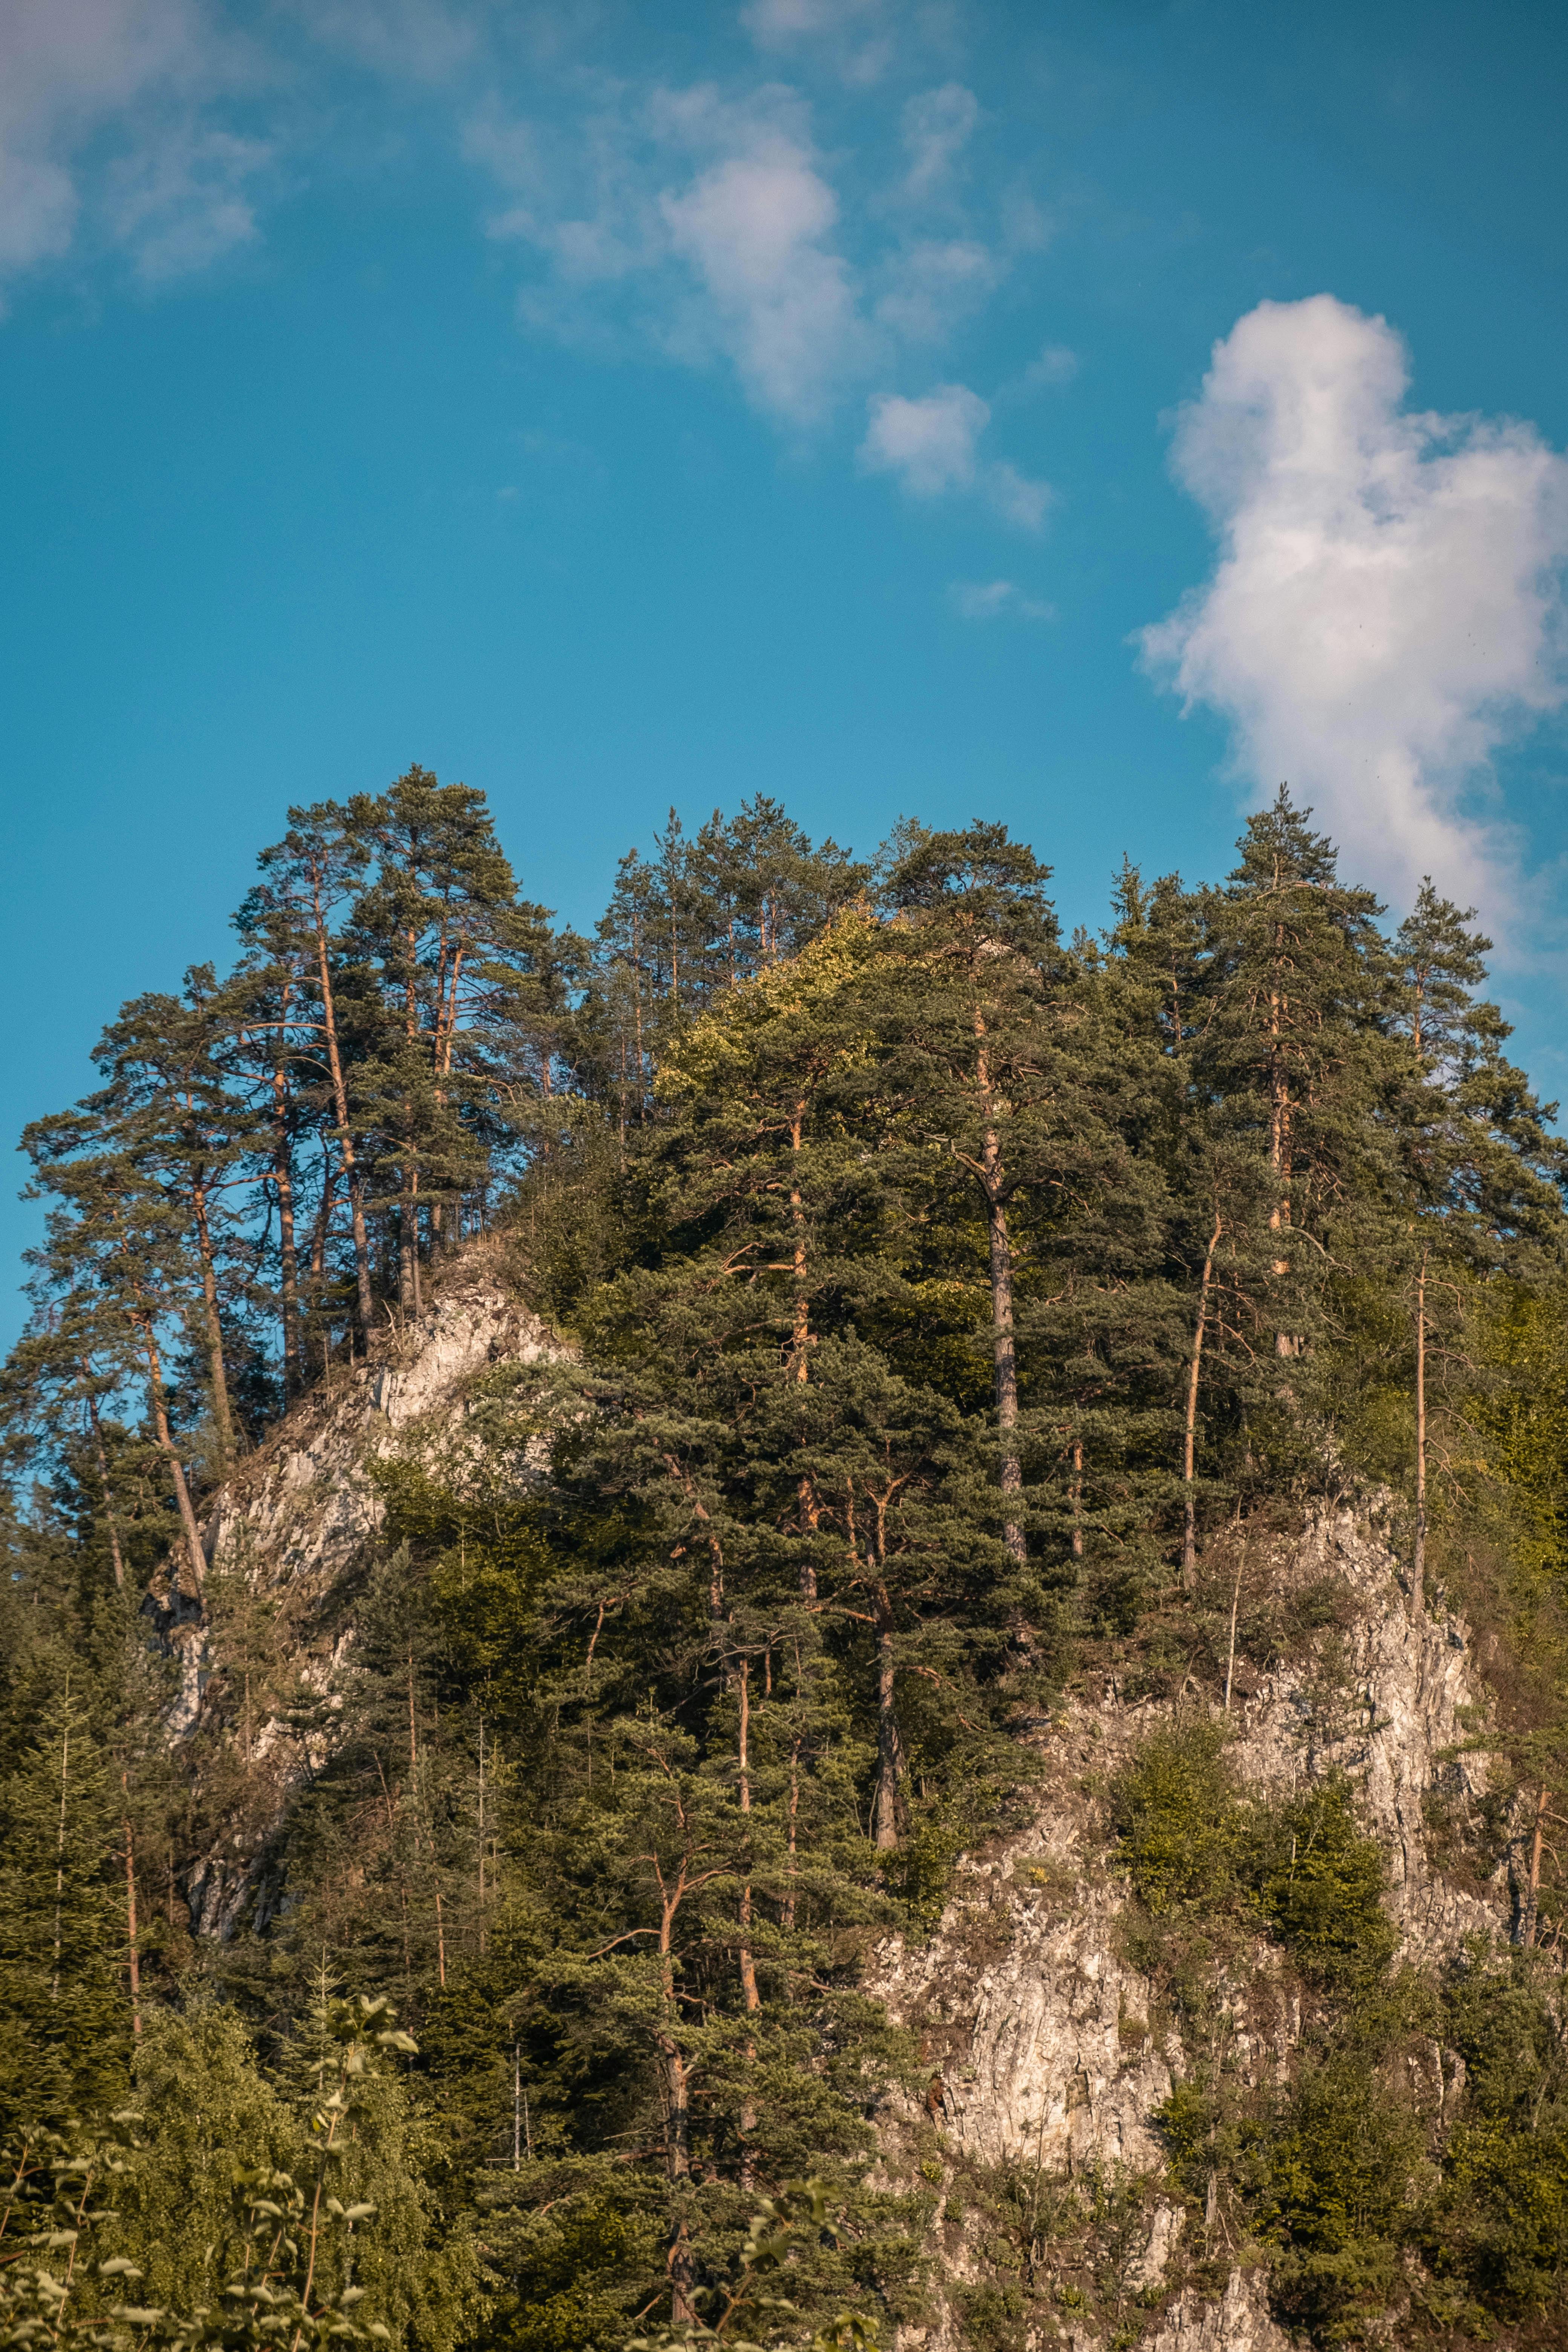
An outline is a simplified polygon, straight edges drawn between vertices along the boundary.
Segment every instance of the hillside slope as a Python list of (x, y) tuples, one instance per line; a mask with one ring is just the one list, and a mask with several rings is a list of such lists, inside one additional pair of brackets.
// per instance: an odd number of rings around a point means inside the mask
[[(1088, 2197), (1101, 2219), (1031, 2252), (1028, 2310), (1055, 2310), (1063, 2345), (1142, 2341), (1154, 2352), (1279, 2352), (1289, 2339), (1269, 2316), (1267, 2273), (1219, 2209), (1198, 2212), (1170, 2179), (1156, 2114), (1190, 2063), (1179, 2023), (1139, 1956), (1125, 1875), (1116, 1868), (1106, 1790), (1155, 1729), (1215, 1711), (1197, 1689), (1139, 1696), (1112, 1671), (1065, 1699), (1047, 1728), (1028, 1735), (1040, 1774), (1026, 1823), (959, 1858), (935, 1933), (884, 1943), (870, 1975), (892, 2021), (911, 2030), (931, 2078), (923, 2103), (894, 2100), (882, 2114), (883, 2171), (889, 2185), (937, 2190), (932, 2245), (940, 2309), (931, 2327), (909, 2332), (936, 2352), (975, 2342), (975, 2314), (1018, 2294), (1019, 2263), (997, 2264), (994, 2222), (998, 2199)], [(1325, 1508), (1295, 1536), (1256, 1537), (1236, 1571), (1298, 1635), (1267, 1666), (1235, 1660), (1229, 1761), (1242, 1786), (1279, 1802), (1342, 1774), (1383, 1858), (1385, 1900), (1405, 1959), (1436, 1969), (1473, 1937), (1507, 1937), (1510, 1863), (1446, 1876), (1428, 1820), (1468, 1816), (1486, 1803), (1489, 1768), (1471, 1728), (1486, 1706), (1462, 1622), (1437, 1614), (1414, 1624), (1386, 1529), (1373, 1508)], [(328, 1702), (353, 1641), (353, 1618), (334, 1597), (374, 1536), (385, 1508), (372, 1475), (375, 1464), (417, 1442), (428, 1458), (460, 1456), (476, 1383), (497, 1367), (560, 1361), (568, 1351), (510, 1291), (495, 1258), (481, 1245), (452, 1269), (429, 1311), (376, 1356), (309, 1395), (220, 1496), (205, 1529), (212, 1570), (268, 1590), (285, 1604), (302, 1680)], [(1231, 1949), (1214, 1999), (1229, 2041), (1226, 2063), (1244, 2086), (1284, 2080), (1312, 2020), (1279, 1947), (1258, 1933)], [(199, 1934), (224, 1937), (246, 1907), (265, 1837), (252, 1830), (249, 1851), (213, 1850), (191, 1874), (190, 1903)], [(323, 1761), (331, 1735), (270, 1721), (255, 1738), (273, 1774), (275, 1827), (298, 1785)], [(199, 1720), (214, 1637), (194, 1621), (176, 1629), (187, 1665), (175, 1736)], [(1434, 2041), (1427, 2090), (1440, 2106), (1456, 2064)], [(1224, 1595), (1233, 1560), (1221, 1543), (1205, 1566)]]

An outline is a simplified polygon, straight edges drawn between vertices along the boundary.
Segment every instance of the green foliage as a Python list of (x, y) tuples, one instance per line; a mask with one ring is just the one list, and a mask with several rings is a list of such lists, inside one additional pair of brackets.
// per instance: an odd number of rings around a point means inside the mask
[(1357, 1827), (1349, 1785), (1342, 1779), (1330, 1779), (1279, 1811), (1271, 1822), (1270, 1852), (1254, 1862), (1261, 1914), (1306, 1974), (1331, 1987), (1347, 1990), (1369, 1985), (1384, 1973), (1398, 1938), (1382, 1906), (1384, 1864), (1378, 1848)]
[(1568, 2282), (1568, 2038), (1561, 1975), (1521, 1952), (1500, 1967), (1474, 1944), (1451, 1973), (1446, 1989), (1445, 2033), (1465, 2066), (1463, 2104), (1443, 2149), (1442, 2176), (1424, 2231), (1424, 2252), (1437, 2275), (1458, 2282), (1472, 2305), (1513, 2320), (1561, 2311)]
[[(1414, 1598), (1459, 1577), (1505, 1687), (1489, 1734), (1544, 1825), (1568, 1780), (1568, 1382), (1558, 1146), (1480, 997), (1486, 941), (1428, 886), (1395, 931), (1286, 793), (1252, 818), (1222, 885), (1121, 876), (1111, 929), (1063, 943), (1038, 857), (998, 825), (900, 826), (872, 866), (808, 838), (768, 799), (626, 857), (594, 943), (520, 895), (479, 794), (413, 768), (381, 794), (293, 810), (240, 916), (241, 962), (126, 1005), (100, 1045), (98, 1090), (26, 1138), (47, 1216), (29, 1330), (0, 1385), (0, 1433), (16, 1487), (0, 1604), (0, 2103), (50, 2151), (37, 2193), (57, 2221), (78, 2160), (115, 2179), (94, 2243), (140, 2274), (148, 2341), (355, 2339), (620, 2352), (636, 2336), (858, 2347), (922, 2313), (922, 2237), (945, 2156), (922, 2142), (905, 2195), (877, 2175), (874, 2123), (914, 2081), (913, 2051), (864, 1990), (870, 1947), (937, 1923), (958, 1851), (1018, 1821), (1057, 1694), (1102, 1666), (1165, 1698), (1311, 1650), (1331, 1685), (1341, 1592), (1229, 1589), (1226, 1543), (1376, 1477), (1402, 1495)], [(1474, 1964), (1436, 1998), (1394, 1972), (1380, 1861), (1339, 1778), (1268, 1802), (1232, 1779), (1224, 1723), (1182, 1703), (1109, 1789), (1129, 1946), (1187, 2057), (1163, 2117), (1172, 2175), (1217, 2243), (1268, 2242), (1286, 2315), (1324, 2343), (1376, 2326), (1415, 2263), (1449, 2317), (1535, 2313), (1563, 2284), (1561, 2011), (1542, 1964)], [(448, 1426), (410, 1429), (370, 1468), (385, 1518), (331, 1590), (279, 1573), (206, 1509), (232, 1461), (294, 1399), (307, 1423), (371, 1362), (386, 1370), (478, 1228), (481, 1266), (572, 1333), (570, 1361), (492, 1366)], [(977, 2347), (1021, 2343), (1054, 2305), (1130, 2342), (1147, 2185), (1112, 2177), (975, 2189), (984, 2261), (963, 2315)], [(1239, 2007), (1255, 1993), (1300, 2006), (1290, 2080), (1238, 2063)], [(1563, 1903), (1548, 1838), (1518, 1913), (1526, 1944), (1555, 1934)], [(109, 2273), (79, 2263), (68, 2328), (116, 2330)], [(1468, 2071), (1435, 2121), (1416, 2053), (1445, 2032)], [(371, 1992), (390, 1984), (420, 2040), (400, 2070)], [(190, 1641), (201, 1657), (195, 1720), (163, 1733)], [(37, 2263), (12, 2315), (30, 2344), (47, 2315)]]
[(125, 1830), (110, 1765), (92, 1717), (66, 1672), (39, 1709), (36, 1732), (0, 1791), (0, 2111), (7, 2132), (86, 2106), (104, 2111), (121, 2103), (127, 2088), (130, 2032), (120, 1981), (126, 1932), (123, 1904), (115, 1884), (115, 1848)]
[(1360, 2339), (1364, 2321), (1376, 2320), (1385, 2309), (1398, 2275), (1400, 2246), (1409, 2238), (1412, 2196), (1421, 2186), (1424, 2135), (1418, 2116), (1355, 2053), (1331, 2053), (1306, 2070), (1260, 2152), (1263, 2176), (1254, 2211), (1260, 2237), (1279, 2249), (1275, 2287), (1283, 2316), (1309, 2328), (1319, 2344)]
[(238, 2023), (208, 2007), (187, 2026), (169, 2019), (158, 2028), (140, 2072), (146, 2108), (115, 2116), (107, 2134), (74, 2126), (32, 2134), (5, 2156), (6, 2209), (0, 2262), (0, 2342), (24, 2352), (37, 2343), (80, 2342), (118, 2352), (133, 2345), (253, 2352), (272, 2345), (409, 2344), (446, 2352), (474, 2307), (475, 2264), (465, 2245), (431, 2246), (419, 2189), (404, 2169), (395, 2087), (384, 2072), (388, 2057), (416, 2053), (384, 1999), (335, 2001), (323, 1992), (304, 2104), (290, 2103), (260, 2080)]
[(1236, 1893), (1247, 1822), (1223, 1759), (1226, 1736), (1224, 1725), (1194, 1717), (1155, 1732), (1113, 1784), (1110, 1811), (1122, 1864), (1141, 1901), (1156, 1918), (1182, 1906), (1223, 1906)]

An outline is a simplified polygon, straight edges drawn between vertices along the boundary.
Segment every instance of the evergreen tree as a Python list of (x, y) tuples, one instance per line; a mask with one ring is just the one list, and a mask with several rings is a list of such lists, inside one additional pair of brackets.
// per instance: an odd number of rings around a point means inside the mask
[(56, 2123), (82, 2106), (106, 2110), (119, 2103), (126, 2080), (131, 2020), (121, 1976), (128, 1952), (122, 1860), (116, 1854), (123, 1819), (110, 1767), (87, 1706), (72, 1689), (70, 1668), (61, 1662), (56, 1686), (39, 1711), (35, 1733), (0, 1791), (0, 2095), (7, 2133), (34, 2121)]

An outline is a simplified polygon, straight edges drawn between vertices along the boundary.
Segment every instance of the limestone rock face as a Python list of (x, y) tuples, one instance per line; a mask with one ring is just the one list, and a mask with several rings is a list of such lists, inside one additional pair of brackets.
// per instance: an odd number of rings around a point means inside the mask
[(468, 1393), (477, 1377), (501, 1361), (525, 1365), (564, 1359), (568, 1351), (499, 1279), (481, 1244), (469, 1249), (444, 1282), (433, 1304), (404, 1331), (384, 1335), (373, 1362), (334, 1371), (306, 1396), (223, 1490), (203, 1530), (208, 1561), (271, 1581), (323, 1589), (344, 1569), (380, 1523), (384, 1510), (367, 1474), (370, 1464), (404, 1445), (416, 1426), (436, 1424), (447, 1444), (459, 1444)]
[(1187, 2290), (1168, 2307), (1148, 2345), (1148, 2352), (1289, 2352), (1293, 2341), (1268, 2315), (1264, 2273), (1237, 2268), (1231, 2273), (1220, 2302), (1206, 2301)]
[[(1043, 1775), (1037, 1811), (1027, 1829), (959, 1864), (949, 1905), (929, 1945), (889, 1944), (881, 1953), (878, 1986), (895, 2019), (917, 2031), (932, 2078), (926, 2105), (942, 2136), (945, 2190), (976, 2168), (1011, 2167), (1058, 2179), (1145, 2178), (1144, 2237), (1123, 2273), (1129, 2289), (1156, 2287), (1183, 2242), (1185, 2216), (1156, 2189), (1163, 2161), (1152, 2116), (1184, 2068), (1180, 2045), (1151, 2024), (1152, 1987), (1127, 1960), (1118, 1925), (1125, 1898), (1110, 1860), (1101, 1797), (1105, 1781), (1175, 1706), (1172, 1700), (1128, 1702), (1113, 1682), (1069, 1704), (1037, 1741)], [(1247, 1569), (1273, 1595), (1329, 1595), (1332, 1620), (1291, 1662), (1237, 1684), (1233, 1764), (1243, 1780), (1279, 1796), (1339, 1769), (1353, 1779), (1365, 1826), (1385, 1853), (1388, 1906), (1412, 1958), (1429, 1959), (1456, 1948), (1465, 1935), (1505, 1927), (1501, 1905), (1448, 1885), (1432, 1866), (1423, 1837), (1423, 1798), (1436, 1791), (1463, 1801), (1484, 1790), (1488, 1759), (1444, 1756), (1468, 1737), (1460, 1711), (1475, 1701), (1463, 1624), (1441, 1615), (1413, 1623), (1394, 1558), (1370, 1514), (1326, 1510), (1296, 1539), (1277, 1541)], [(1269, 2317), (1264, 2274), (1236, 2270), (1220, 2303), (1184, 2291), (1167, 2306), (1147, 2340), (1156, 2352), (1277, 2352), (1289, 2341)], [(1277, 1952), (1259, 1943), (1245, 2000), (1237, 2000), (1235, 2055), (1256, 2080), (1284, 2076), (1300, 2018), (1284, 1991)], [(959, 2290), (980, 2274), (966, 2234), (949, 2232), (949, 2280)], [(947, 2352), (960, 2341), (952, 2314), (931, 2341)], [(1058, 2342), (1089, 2347), (1065, 2317)]]
[[(564, 1361), (571, 1352), (518, 1298), (501, 1276), (492, 1246), (479, 1241), (439, 1274), (433, 1303), (402, 1329), (379, 1334), (369, 1363), (331, 1369), (220, 1491), (202, 1529), (209, 1580), (226, 1574), (268, 1595), (288, 1617), (297, 1682), (319, 1701), (326, 1728), (300, 1730), (275, 1717), (251, 1729), (248, 1775), (264, 1810), (192, 1869), (184, 1885), (195, 1933), (226, 1936), (257, 1894), (258, 1869), (295, 1788), (329, 1756), (335, 1685), (353, 1643), (353, 1620), (334, 1600), (334, 1587), (362, 1557), (385, 1515), (371, 1473), (378, 1460), (409, 1450), (437, 1454), (448, 1469), (461, 1464), (479, 1384), (494, 1369)], [(167, 1718), (168, 1733), (178, 1741), (196, 1724), (215, 1658), (213, 1631), (205, 1614), (172, 1594), (164, 1628), (181, 1667), (180, 1691)], [(534, 1439), (523, 1451), (542, 1469), (545, 1449)]]

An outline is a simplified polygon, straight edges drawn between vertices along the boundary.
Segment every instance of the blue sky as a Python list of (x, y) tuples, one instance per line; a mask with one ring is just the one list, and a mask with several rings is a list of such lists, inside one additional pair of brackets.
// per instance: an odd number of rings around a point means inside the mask
[[(1288, 775), (1397, 910), (1423, 869), (1485, 908), (1503, 950), (1497, 981), (1541, 1084), (1568, 1096), (1560, 1024), (1564, 681), (1561, 571), (1568, 545), (1568, 217), (1561, 157), (1568, 17), (1550, 5), (1398, 5), (773, 0), (720, 6), (484, 5), (482, 0), (0, 0), (0, 558), (7, 769), (5, 1129), (71, 1099), (91, 1080), (87, 1053), (121, 998), (227, 950), (226, 919), (289, 802), (378, 786), (414, 760), (487, 790), (525, 889), (584, 925), (600, 909), (617, 856), (677, 803), (689, 819), (768, 790), (812, 829), (868, 849), (905, 811), (938, 823), (1001, 816), (1055, 865), (1066, 919), (1098, 922), (1121, 852), (1194, 877), (1222, 872), (1244, 808)], [(0, 1202), (0, 1252), (20, 1251), (34, 1213)]]

